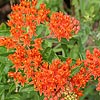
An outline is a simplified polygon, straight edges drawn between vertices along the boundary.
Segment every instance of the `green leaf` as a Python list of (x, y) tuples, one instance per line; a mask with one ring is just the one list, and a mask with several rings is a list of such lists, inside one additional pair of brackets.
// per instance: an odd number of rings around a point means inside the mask
[(0, 36), (9, 36), (10, 34), (9, 28), (8, 28), (6, 24), (2, 23), (0, 26)]
[(7, 52), (7, 49), (5, 47), (1, 46), (0, 49), (0, 54)]
[(45, 36), (48, 36), (50, 34), (50, 30), (47, 24), (46, 24), (45, 28), (46, 26)]
[(67, 50), (67, 45), (65, 44), (61, 44), (61, 46), (63, 50), (62, 54), (63, 52), (63, 57), (67, 57), (67, 53), (68, 55)]
[(7, 25), (4, 23), (3, 22), (0, 26), (0, 30), (4, 30), (7, 29)]
[(5, 64), (7, 66), (11, 66), (12, 64), (10, 60), (6, 57), (0, 56), (0, 62)]
[(52, 47), (52, 42), (48, 41), (49, 40), (44, 40), (42, 44), (42, 46), (43, 48)]
[(59, 59), (63, 60), (61, 61), (66, 61), (67, 57), (64, 57), (60, 55), (58, 55)]
[(5, 100), (5, 94), (3, 93), (1, 97), (1, 100)]
[(78, 66), (72, 70), (71, 73), (71, 77), (72, 77), (77, 73), (79, 72), (80, 68), (80, 66)]
[(52, 49), (48, 57), (48, 62), (51, 63), (53, 59), (57, 58), (57, 56), (53, 50)]
[(21, 95), (19, 94), (12, 94), (8, 96), (7, 96), (5, 100), (21, 100)]
[(7, 55), (12, 54), (16, 51), (12, 49), (11, 50), (7, 50), (7, 48), (3, 46), (0, 46), (0, 56), (9, 56)]
[(39, 96), (37, 92), (34, 92), (34, 95), (33, 100), (39, 100)]
[(5, 85), (1, 84), (0, 85), (0, 96), (3, 95), (3, 94), (5, 90)]
[(71, 57), (73, 59), (78, 59), (79, 57), (79, 49), (78, 45), (74, 45), (72, 49), (70, 51), (69, 57)]
[[(88, 86), (90, 87), (85, 88), (84, 93), (84, 94), (80, 99), (80, 100), (84, 100), (86, 96), (87, 96), (91, 93), (92, 93), (95, 88), (93, 85)], [(94, 99), (93, 98), (93, 100), (94, 100)], [(96, 100), (96, 99), (95, 98), (95, 100)]]
[(34, 93), (34, 87), (32, 86), (26, 85), (28, 86), (21, 87), (19, 91), (20, 92), (29, 92), (33, 91)]
[(43, 24), (39, 24), (41, 25), (37, 26), (36, 30), (36, 34), (37, 34), (39, 38), (39, 36), (43, 37), (45, 33), (45, 26)]
[(45, 48), (43, 52), (42, 50), (42, 55), (44, 60), (48, 61), (48, 57), (51, 51), (51, 49), (52, 48), (48, 47), (46, 49)]
[(16, 87), (14, 83), (12, 83), (10, 84), (8, 89), (9, 89), (6, 95), (10, 95), (10, 93), (12, 93), (15, 89)]
[(4, 72), (5, 64), (1, 63), (0, 66), (0, 83), (3, 77)]

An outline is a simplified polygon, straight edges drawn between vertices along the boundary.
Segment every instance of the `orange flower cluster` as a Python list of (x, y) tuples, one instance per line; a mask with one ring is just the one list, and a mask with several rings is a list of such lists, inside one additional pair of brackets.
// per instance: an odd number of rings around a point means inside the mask
[(23, 87), (26, 81), (25, 77), (23, 76), (22, 75), (20, 72), (9, 72), (8, 74), (9, 76), (14, 78), (15, 82), (18, 82), (15, 84), (21, 83), (21, 84)]
[(30, 48), (32, 49), (26, 47), (25, 49), (25, 47), (20, 45), (16, 45), (15, 48), (16, 50), (14, 54), (10, 54), (8, 57), (12, 62), (14, 64), (13, 69), (14, 67), (16, 71), (14, 72), (9, 72), (9, 76), (13, 77), (14, 79), (17, 83), (22, 83), (20, 84), (24, 85), (26, 81), (27, 83), (29, 79), (32, 78), (33, 74), (34, 76), (34, 71), (37, 70), (40, 65), (41, 65), (42, 61), (42, 56), (39, 51), (39, 48), (37, 47), (40, 47), (40, 41), (41, 43), (42, 42), (40, 38), (39, 38), (35, 40), (39, 42), (39, 43), (37, 43), (33, 44), (38, 46), (35, 48), (36, 47)]
[(74, 88), (74, 92), (79, 96), (82, 96), (82, 90), (81, 92), (80, 88), (83, 88), (87, 85), (86, 84), (90, 79), (90, 75), (87, 71), (86, 68), (82, 67), (81, 67), (79, 72), (75, 75), (72, 77), (71, 81), (72, 85), (76, 88)]
[(47, 63), (43, 63), (41, 67), (41, 71), (35, 72), (35, 78), (34, 76), (31, 83), (33, 83), (36, 90), (40, 91), (41, 95), (43, 92), (45, 97), (46, 96), (48, 99), (51, 98), (54, 100), (59, 100), (57, 99), (53, 99), (55, 98), (59, 98), (60, 95), (57, 95), (61, 92), (60, 91), (65, 89), (65, 85), (68, 84), (69, 84), (68, 79), (69, 79), (70, 71), (70, 66), (67, 62), (63, 63), (59, 60), (54, 60), (50, 65)]
[(8, 49), (13, 48), (16, 46), (16, 41), (12, 40), (12, 38), (10, 38), (0, 37), (0, 46), (4, 46), (8, 48)]
[(79, 21), (72, 17), (72, 19), (69, 15), (65, 15), (61, 12), (55, 12), (57, 13), (53, 13), (51, 16), (50, 21), (50, 25), (49, 23), (50, 27), (50, 28), (55, 37), (58, 38), (59, 42), (61, 39), (62, 38), (66, 38), (68, 40), (74, 35), (72, 34), (77, 34), (80, 29), (80, 26)]
[(74, 91), (76, 94), (81, 96), (82, 95), (81, 91), (79, 91), (80, 88), (84, 88), (85, 87), (87, 82), (90, 80), (91, 80), (91, 76), (94, 76), (94, 79), (98, 80), (98, 84), (97, 85), (96, 90), (100, 91), (100, 50), (96, 48), (95, 47), (92, 54), (88, 49), (86, 52), (86, 58), (87, 59), (83, 60), (83, 67), (81, 67), (79, 72), (71, 78), (71, 82), (74, 87), (75, 87), (74, 90)]
[[(63, 100), (70, 100), (71, 98), (75, 98), (75, 100), (78, 100), (80, 95), (81, 97), (82, 95), (82, 91), (80, 91), (80, 88), (85, 86), (89, 79), (89, 76), (88, 78), (87, 73), (85, 76), (86, 70), (83, 68), (81, 68), (80, 72), (76, 74), (76, 75), (71, 78), (70, 79), (71, 72), (71, 68), (73, 68), (73, 67), (81, 65), (82, 61), (78, 60), (77, 61), (74, 65), (71, 65), (72, 62), (71, 59), (67, 59), (66, 62), (63, 62), (58, 59), (54, 59), (56, 60), (53, 60), (51, 64), (49, 64), (46, 62), (42, 63), (40, 68), (39, 71), (34, 72), (34, 77), (32, 77), (32, 82), (31, 80), (30, 84), (34, 84), (35, 89), (40, 92), (41, 95), (43, 93), (45, 97), (44, 100), (60, 100), (58, 99)], [(70, 97), (67, 96), (71, 95), (70, 96)]]
[(42, 62), (42, 55), (40, 53), (41, 46), (42, 40), (41, 38), (35, 38), (33, 41), (32, 37), (35, 37), (36, 33), (36, 25), (42, 23), (43, 23), (48, 20), (48, 18), (47, 16), (50, 11), (47, 9), (46, 8), (45, 4), (42, 4), (41, 3), (39, 11), (38, 9), (36, 9), (37, 0), (32, 0), (32, 2), (25, 0), (21, 0), (20, 4), (12, 7), (12, 13), (10, 15), (10, 21), (9, 19), (8, 24), (11, 28), (10, 33), (11, 31), (11, 36), (9, 37), (1, 37), (0, 40), (0, 46), (4, 46), (8, 48), (6, 49), (15, 49), (15, 50), (14, 54), (10, 54), (8, 57), (12, 62), (14, 64), (13, 68), (15, 69), (15, 72), (9, 72), (9, 76), (13, 77), (15, 81), (15, 82), (19, 83), (23, 85), (28, 82), (30, 78), (34, 75), (34, 71), (38, 71), (37, 70), (40, 66)]
[(87, 68), (89, 73), (90, 73), (91, 76), (94, 76), (94, 79), (98, 79), (98, 84), (96, 89), (99, 91), (100, 91), (100, 50), (96, 48), (93, 50), (93, 54), (89, 52), (91, 51), (87, 50), (86, 53), (86, 60), (84, 60), (84, 64), (86, 68)]
[(12, 6), (12, 13), (8, 16), (10, 16), (10, 21), (9, 19), (8, 24), (11, 28), (11, 30), (10, 31), (12, 36), (14, 40), (19, 41), (21, 43), (23, 42), (24, 45), (30, 45), (30, 41), (33, 35), (36, 35), (36, 27), (37, 23), (39, 25), (41, 23), (43, 23), (48, 20), (48, 17), (47, 17), (50, 11), (49, 10), (48, 8), (47, 10), (45, 4), (41, 4), (40, 7), (40, 9), (36, 9), (37, 0), (32, 0), (32, 2), (25, 0), (21, 0), (20, 4), (18, 5)]

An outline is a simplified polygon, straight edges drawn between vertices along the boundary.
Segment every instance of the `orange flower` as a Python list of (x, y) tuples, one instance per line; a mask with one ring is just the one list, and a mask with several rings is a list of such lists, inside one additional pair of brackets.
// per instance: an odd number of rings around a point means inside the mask
[(73, 86), (77, 88), (78, 91), (80, 88), (84, 88), (85, 87), (87, 82), (89, 81), (90, 77), (90, 73), (87, 72), (86, 68), (84, 68), (82, 67), (78, 73), (72, 77), (71, 82)]
[(17, 47), (16, 46), (16, 41), (12, 40), (12, 38), (7, 38), (1, 37), (0, 40), (0, 46), (4, 46), (8, 48), (8, 49), (13, 48)]
[(25, 0), (21, 0), (20, 4), (18, 5), (12, 6), (12, 13), (8, 16), (10, 16), (10, 21), (9, 19), (8, 24), (11, 28), (11, 34), (14, 40), (20, 41), (24, 40), (21, 38), (24, 37), (25, 39), (26, 35), (24, 34), (28, 34), (29, 35), (27, 39), (29, 40), (33, 37), (31, 36), (35, 36), (36, 35), (35, 31), (36, 33), (36, 24), (39, 23), (37, 24), (43, 23), (48, 20), (47, 14), (48, 15), (50, 11), (47, 9), (46, 8), (45, 4), (41, 4), (40, 7), (41, 8), (39, 10), (35, 8), (37, 7), (35, 7), (37, 3), (37, 0), (32, 0), (32, 2)]
[(53, 95), (55, 97), (57, 93), (59, 93), (60, 90), (65, 88), (65, 84), (67, 84), (67, 81), (69, 77), (70, 73), (69, 69), (69, 65), (67, 63), (63, 63), (59, 60), (55, 60), (51, 63), (53, 64), (48, 65), (47, 63), (43, 63), (40, 69), (40, 71), (36, 72), (35, 73), (33, 79), (31, 83), (33, 83), (36, 90), (38, 90), (41, 94), (44, 93), (44, 95), (48, 97), (48, 99), (51, 95), (53, 99)]
[(42, 39), (40, 38), (38, 38), (34, 40), (34, 45), (33, 46), (37, 49), (43, 49), (41, 47)]
[(49, 24), (52, 34), (54, 34), (54, 36), (58, 38), (59, 42), (61, 39), (62, 38), (66, 38), (68, 41), (72, 36), (74, 31), (76, 35), (77, 33), (78, 32), (80, 28), (79, 23), (79, 21), (74, 18), (72, 18), (68, 15), (64, 15), (64, 14), (60, 12), (55, 12), (57, 13), (53, 13), (50, 18), (50, 24)]
[[(25, 47), (21, 45), (17, 45), (15, 48), (16, 50), (14, 54), (10, 54), (8, 58), (11, 60), (14, 65), (13, 68), (15, 68), (16, 72), (9, 72), (9, 76), (13, 77), (16, 82), (17, 80), (17, 83), (22, 83), (20, 84), (24, 85), (24, 83), (28, 82), (29, 79), (33, 77), (34, 73), (35, 70), (39, 70), (38, 69), (40, 66), (42, 62), (42, 57), (39, 51), (39, 49), (40, 45), (42, 40), (40, 39), (41, 41), (37, 42), (35, 41), (38, 47), (38, 50), (36, 46), (36, 49), (35, 47), (31, 49), (29, 48), (25, 48)], [(19, 70), (19, 69), (24, 71), (23, 74), (25, 76), (22, 76)]]
[(23, 87), (26, 82), (25, 77), (22, 76), (20, 72), (9, 72), (8, 75), (13, 78), (14, 78), (15, 82), (20, 83), (21, 83), (21, 84)]
[(30, 34), (26, 34), (22, 36), (21, 35), (20, 42), (21, 43), (25, 46), (30, 46), (30, 42), (31, 42), (29, 35)]
[(99, 80), (100, 74), (100, 50), (96, 48), (95, 47), (92, 54), (88, 49), (86, 52), (86, 60), (85, 58), (84, 63), (85, 67), (89, 70), (87, 71), (90, 72), (90, 75), (95, 77), (94, 78), (94, 79), (98, 79), (98, 81), (99, 81), (96, 89), (99, 90), (100, 90), (100, 78)]
[(37, 12), (37, 19), (36, 19), (38, 24), (43, 23), (45, 22), (43, 21), (48, 21), (50, 19), (46, 16), (50, 13), (50, 10), (48, 9), (46, 9), (46, 5), (45, 4), (41, 4), (40, 7), (40, 8)]

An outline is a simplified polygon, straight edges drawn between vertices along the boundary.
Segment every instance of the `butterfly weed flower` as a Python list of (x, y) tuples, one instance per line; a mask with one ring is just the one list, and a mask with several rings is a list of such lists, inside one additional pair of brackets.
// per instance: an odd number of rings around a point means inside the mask
[[(11, 74), (9, 71), (9, 76), (13, 77), (15, 81), (15, 82), (20, 83), (23, 85), (26, 83), (28, 83), (29, 79), (33, 77), (34, 76), (34, 72), (37, 71), (40, 66), (42, 62), (42, 56), (39, 51), (40, 43), (41, 42), (42, 42), (41, 40), (40, 42), (33, 45), (37, 45), (36, 49), (35, 47), (31, 49), (29, 47), (28, 49), (26, 48), (22, 45), (18, 45), (15, 47), (16, 51), (12, 54), (11, 53), (8, 57), (12, 62), (14, 64), (13, 67), (15, 70), (15, 72), (11, 72)], [(19, 77), (21, 78), (16, 77), (17, 73), (19, 75), (20, 72), (20, 76)], [(16, 72), (16, 76), (15, 74)]]
[[(16, 82), (17, 80), (17, 83), (21, 83), (22, 85), (28, 81), (34, 75), (34, 71), (37, 71), (39, 66), (41, 65), (42, 61), (42, 55), (40, 53), (40, 49), (42, 49), (41, 45), (42, 41), (42, 39), (41, 38), (37, 38), (33, 40), (33, 43), (31, 43), (32, 37), (35, 37), (36, 35), (36, 28), (37, 24), (43, 23), (48, 19), (47, 16), (49, 12), (48, 8), (47, 10), (45, 4), (41, 4), (39, 9), (36, 8), (37, 0), (32, 0), (32, 2), (25, 0), (21, 0), (20, 4), (12, 6), (12, 11), (10, 15), (10, 19), (7, 24), (11, 27), (10, 31), (11, 33), (10, 37), (4, 38), (3, 36), (0, 40), (0, 44), (1, 46), (5, 46), (8, 48), (6, 49), (14, 48), (15, 50), (15, 52), (14, 53), (9, 55), (8, 57), (12, 62), (14, 64), (13, 67), (14, 68), (16, 72), (9, 72), (9, 76), (13, 77)], [(17, 76), (17, 73), (20, 78), (20, 80), (16, 77), (14, 76)]]
[(82, 90), (81, 92), (80, 88), (84, 88), (89, 80), (90, 80), (90, 73), (85, 69), (87, 68), (81, 67), (78, 73), (77, 73), (71, 78), (71, 82), (73, 86), (74, 88), (75, 86), (74, 91), (78, 96), (82, 96)]
[(17, 83), (16, 84), (20, 83), (23, 87), (26, 81), (26, 78), (23, 76), (22, 75), (20, 72), (9, 72), (8, 75), (9, 76), (13, 78), (15, 79), (13, 80)]
[(58, 38), (59, 42), (61, 39), (62, 38), (66, 38), (68, 40), (74, 35), (72, 34), (77, 34), (80, 29), (80, 25), (79, 21), (72, 17), (68, 15), (65, 15), (61, 12), (56, 12), (52, 14), (50, 18), (50, 24), (49, 25), (51, 32), (54, 36), (54, 37)]
[[(49, 64), (46, 62), (42, 63), (42, 64), (39, 71), (34, 72), (34, 77), (32, 77), (32, 82), (31, 80), (30, 84), (34, 84), (34, 86), (35, 90), (40, 92), (40, 94), (44, 94), (45, 97), (44, 100), (57, 100), (61, 99), (68, 100), (78, 100), (81, 95), (82, 97), (82, 91), (80, 91), (80, 88), (86, 85), (86, 81), (87, 82), (89, 78), (84, 78), (87, 76), (84, 75), (85, 72), (85, 70), (82, 70), (74, 77), (72, 79), (70, 78), (71, 72), (70, 67), (71, 69), (71, 60), (69, 59), (66, 60), (66, 62), (63, 62), (58, 59), (54, 59), (56, 60), (53, 60), (51, 64)], [(84, 79), (82, 83), (80, 79)], [(83, 74), (84, 76), (83, 78)], [(77, 66), (77, 63), (76, 64)]]
[[(32, 36), (36, 35), (36, 28), (37, 24), (39, 25), (41, 23), (46, 23), (44, 22), (48, 20), (48, 15), (50, 12), (48, 8), (47, 10), (45, 4), (41, 4), (39, 9), (36, 8), (36, 4), (37, 0), (32, 0), (32, 2), (26, 0), (22, 0), (19, 5), (16, 5), (12, 6), (12, 13), (9, 15), (10, 19), (8, 22), (8, 24), (11, 28), (11, 30), (10, 31), (13, 38), (14, 39), (20, 42), (21, 41), (25, 42), (24, 39), (27, 41), (29, 41), (32, 37)], [(25, 39), (26, 38), (28, 39)]]
[(98, 80), (98, 84), (97, 85), (96, 90), (100, 91), (100, 77), (99, 79), (100, 75), (100, 50), (96, 48), (95, 47), (92, 54), (88, 49), (86, 52), (86, 60), (85, 58), (84, 63), (85, 67), (89, 70), (87, 71), (90, 72), (91, 77), (92, 76), (94, 76), (95, 81), (97, 79)]
[[(56, 98), (57, 95), (62, 89), (64, 89), (70, 74), (69, 65), (67, 63), (63, 63), (59, 60), (53, 60), (51, 64), (50, 65), (47, 63), (43, 63), (41, 66), (40, 71), (36, 72), (35, 73), (35, 74), (31, 83), (32, 84), (34, 84), (35, 89), (40, 92), (41, 95), (43, 93), (45, 97), (49, 98), (47, 99), (52, 98)], [(59, 97), (59, 96), (57, 97), (58, 99)]]
[(4, 46), (9, 49), (16, 47), (16, 41), (12, 40), (12, 38), (5, 37), (7, 38), (3, 37), (0, 37), (0, 46)]

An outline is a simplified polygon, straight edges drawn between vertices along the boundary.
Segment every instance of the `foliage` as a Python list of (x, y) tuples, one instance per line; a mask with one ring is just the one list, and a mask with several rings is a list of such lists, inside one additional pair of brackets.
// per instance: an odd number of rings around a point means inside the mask
[(93, 1), (95, 0), (90, 1), (92, 0), (85, 0), (87, 1), (81, 0), (72, 0), (71, 5), (72, 3), (72, 7), (73, 5), (75, 9), (71, 11), (75, 14), (73, 15), (76, 16), (81, 22), (81, 30), (79, 34), (82, 40), (83, 45), (85, 43), (87, 46), (88, 42), (88, 38), (90, 41), (89, 45), (90, 44), (88, 47), (90, 49), (93, 47), (99, 47), (100, 40), (99, 38), (100, 30), (99, 26), (100, 28), (100, 17), (98, 15), (100, 12), (99, 13), (100, 9), (100, 4), (99, 0)]

